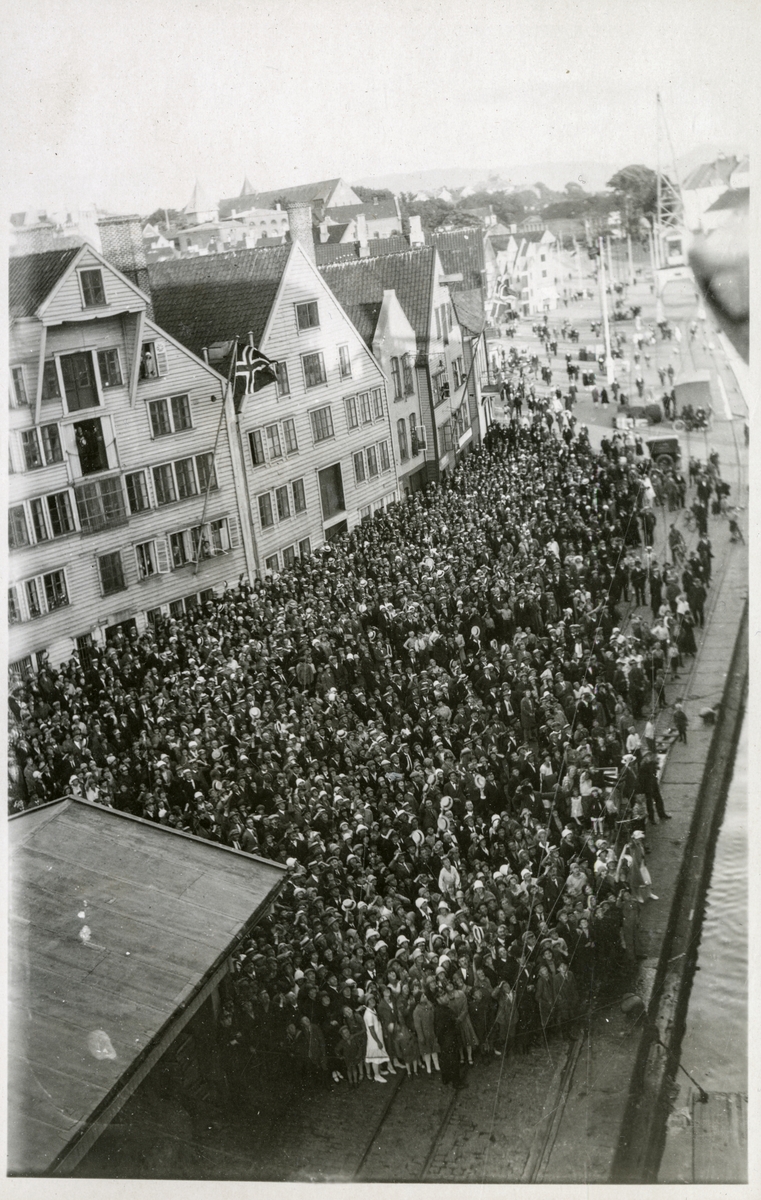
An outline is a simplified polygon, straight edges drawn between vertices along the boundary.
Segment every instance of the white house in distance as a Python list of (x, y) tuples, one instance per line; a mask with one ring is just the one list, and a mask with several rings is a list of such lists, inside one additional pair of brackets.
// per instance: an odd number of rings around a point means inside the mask
[[(19, 674), (34, 670), (43, 651), (54, 665), (114, 636), (140, 630), (160, 612), (177, 616), (250, 570), (237, 506), (234, 454), (225, 419), (224, 378), (155, 324), (146, 293), (91, 246), (19, 257), (10, 261), (10, 431), (8, 599), (10, 663)], [(101, 236), (114, 257), (128, 261), (142, 240), (138, 217), (102, 221)]]
[(258, 572), (274, 573), (343, 533), (398, 498), (398, 480), (391, 435), (385, 380), (382, 369), (315, 267), (310, 203), (289, 205), (292, 245), (156, 264), (150, 271), (152, 297), (159, 320), (189, 348), (226, 368), (235, 338), (245, 343), (250, 334), (255, 346), (278, 364), (277, 380), (244, 399), (236, 418)]

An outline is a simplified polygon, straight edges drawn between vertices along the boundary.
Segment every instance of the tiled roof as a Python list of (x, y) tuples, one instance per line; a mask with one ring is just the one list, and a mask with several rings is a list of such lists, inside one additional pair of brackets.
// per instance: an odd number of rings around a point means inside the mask
[(482, 295), (480, 289), (469, 291), (452, 291), (452, 300), (458, 322), (465, 332), (477, 334), (482, 333), (485, 323), (485, 316)]
[(247, 249), (194, 259), (170, 260), (154, 264), (148, 269), (156, 323), (200, 357), (204, 347), (253, 332), (255, 342), (259, 344), (291, 250), (289, 245), (262, 249)]
[(438, 249), (444, 271), (448, 275), (462, 273), (463, 280), (449, 285), (452, 291), (469, 291), (482, 286), (485, 266), (483, 236), (483, 230), (479, 227), (474, 227), (440, 233), (426, 234), (426, 242), (434, 246)]
[[(344, 243), (336, 244), (330, 243), (316, 243), (315, 248), (317, 265), (321, 266), (340, 261), (354, 261), (359, 259), (359, 245), (355, 240)], [(370, 257), (375, 257), (405, 252), (410, 248), (406, 238), (401, 235), (397, 235), (387, 238), (368, 238), (368, 248)]]
[(337, 221), (348, 220), (353, 218), (362, 211), (368, 219), (394, 218), (398, 217), (395, 201), (391, 198), (380, 198), (375, 202), (371, 202), (331, 207), (326, 210), (327, 214)]
[(248, 195), (240, 195), (234, 198), (221, 200), (219, 206), (220, 215), (227, 216), (234, 208), (240, 212), (244, 207), (273, 208), (278, 200), (303, 201), (313, 202), (317, 200), (326, 202), (337, 186), (341, 182), (340, 177), (328, 180), (282, 188), (264, 192), (254, 192)]
[(739, 188), (737, 189), (729, 189), (725, 192), (708, 208), (708, 212), (733, 209), (738, 209), (749, 205), (750, 188)]
[(333, 225), (328, 228), (328, 235), (327, 244), (340, 244), (343, 237), (350, 223), (346, 223)]
[(32, 316), (48, 295), (78, 253), (80, 246), (15, 257), (9, 260), (9, 311), (11, 317)]
[(367, 344), (371, 346), (385, 289), (393, 289), (417, 336), (419, 348), (423, 348), (428, 341), (431, 304), (434, 252), (432, 247), (420, 247), (405, 252), (349, 261), (320, 267), (321, 274)]

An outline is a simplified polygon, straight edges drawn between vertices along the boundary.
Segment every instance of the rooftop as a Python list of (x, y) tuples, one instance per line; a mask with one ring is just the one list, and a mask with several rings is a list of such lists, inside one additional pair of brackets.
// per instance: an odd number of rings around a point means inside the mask
[(9, 311), (11, 317), (33, 316), (45, 299), (79, 252), (80, 246), (15, 257), (9, 260)]
[(179, 1010), (186, 1009), (256, 921), (283, 877), (283, 866), (96, 804), (67, 798), (14, 816), (8, 822), (11, 869), (9, 1023), (9, 1170), (23, 1174), (47, 1172), (99, 1116), (120, 1107), (119, 1095), (153, 1049), (172, 1040), (171, 1025)]
[(325, 203), (342, 180), (337, 178), (261, 192), (253, 192), (247, 195), (241, 194), (235, 198), (220, 200), (219, 211), (221, 216), (228, 216), (234, 207), (239, 212), (245, 207), (274, 208), (277, 201), (321, 201)]
[(422, 247), (395, 253), (321, 266), (319, 271), (369, 347), (372, 343), (385, 289), (393, 289), (418, 339), (418, 344), (427, 340), (430, 320), (434, 253), (432, 247)]
[(708, 209), (708, 213), (723, 210), (740, 209), (749, 205), (750, 188), (727, 189)]
[(158, 324), (197, 355), (202, 356), (203, 348), (252, 332), (256, 343), (260, 341), (291, 251), (291, 245), (246, 249), (191, 259), (162, 261), (150, 267), (149, 276), (155, 316)]

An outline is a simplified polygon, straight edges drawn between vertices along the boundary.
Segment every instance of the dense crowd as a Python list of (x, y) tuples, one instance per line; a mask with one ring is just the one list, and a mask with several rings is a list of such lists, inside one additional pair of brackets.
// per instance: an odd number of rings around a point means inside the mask
[[(472, 1056), (528, 1049), (536, 1039), (572, 1032), (584, 1006), (640, 956), (639, 905), (652, 896), (644, 855), (648, 824), (667, 818), (658, 784), (654, 720), (659, 708), (674, 704), (674, 725), (687, 736), (675, 681), (685, 655), (692, 655), (711, 573), (711, 542), (702, 535), (695, 551), (660, 563), (643, 542), (656, 499), (646, 462), (616, 434), (595, 454), (585, 433), (535, 416), (498, 429), (442, 483), (401, 502), (277, 577), (253, 584), (242, 581), (180, 620), (161, 619), (143, 633), (15, 684), (10, 694), (10, 803), (13, 811), (69, 793), (286, 864), (286, 881), (270, 915), (241, 949), (222, 1023), (232, 1071), (279, 1070), (283, 1062), (323, 1081), (385, 1079), (382, 1068), (435, 1071), (457, 1087)], [(652, 622), (634, 613), (649, 593)]]

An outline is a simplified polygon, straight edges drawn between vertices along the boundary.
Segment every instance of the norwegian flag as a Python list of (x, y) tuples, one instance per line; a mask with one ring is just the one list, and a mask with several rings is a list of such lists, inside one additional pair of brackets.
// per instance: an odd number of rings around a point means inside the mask
[(276, 369), (277, 363), (269, 358), (253, 346), (245, 345), (239, 351), (235, 365), (235, 381), (242, 380), (244, 384), (242, 395), (248, 396), (253, 394), (269, 384), (276, 381)]

